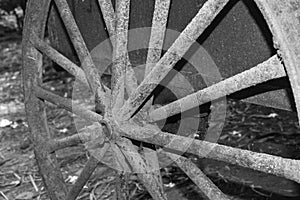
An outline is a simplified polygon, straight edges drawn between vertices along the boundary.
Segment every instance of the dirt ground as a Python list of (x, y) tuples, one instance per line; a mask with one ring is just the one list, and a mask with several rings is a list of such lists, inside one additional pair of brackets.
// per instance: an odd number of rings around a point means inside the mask
[[(21, 75), (21, 37), (12, 32), (1, 36), (0, 41), (0, 200), (7, 200), (48, 199), (34, 159), (33, 149), (24, 110)], [(227, 107), (227, 119), (219, 143), (260, 152), (264, 152), (289, 158), (300, 159), (300, 128), (297, 122), (296, 114), (283, 111), (229, 100)], [(209, 160), (194, 158), (195, 163), (227, 194), (234, 199), (262, 200), (273, 199), (299, 199), (300, 193), (300, 188), (298, 184), (283, 179), (222, 163)], [(201, 199), (198, 188), (176, 167), (168, 167), (162, 171), (166, 190), (170, 199)], [(87, 158), (87, 154), (83, 147), (79, 146), (57, 152), (58, 161), (63, 173), (66, 183), (73, 184), (81, 171)], [(99, 168), (93, 175), (82, 192), (79, 199), (92, 199), (99, 196), (109, 198), (115, 180), (112, 171), (104, 168)], [(50, 105), (47, 111), (50, 128), (56, 137), (62, 137), (74, 134), (76, 130), (72, 116), (67, 112)], [(49, 68), (45, 69), (44, 81), (49, 89), (64, 96), (70, 95), (73, 78), (63, 73)], [(131, 199), (151, 199), (143, 187), (133, 175), (129, 183)], [(283, 193), (286, 197), (279, 195)]]

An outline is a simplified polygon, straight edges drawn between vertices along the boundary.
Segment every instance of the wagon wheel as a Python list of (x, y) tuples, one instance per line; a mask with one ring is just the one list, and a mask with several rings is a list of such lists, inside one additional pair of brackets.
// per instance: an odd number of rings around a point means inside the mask
[[(153, 48), (148, 51), (148, 60), (157, 65), (145, 69), (149, 73), (139, 86), (137, 84), (129, 62), (126, 48), (127, 44), (129, 6), (130, 0), (118, 0), (115, 14), (110, 0), (98, 0), (110, 35), (118, 35), (114, 40), (114, 51), (118, 58), (114, 65), (111, 97), (109, 103), (104, 97), (110, 93), (110, 89), (102, 84), (83, 39), (65, 0), (54, 0), (83, 67), (81, 69), (43, 41), (46, 23), (50, 4), (50, 0), (30, 0), (25, 21), (23, 43), (23, 68), (26, 110), (34, 144), (35, 154), (44, 183), (51, 199), (75, 199), (97, 166), (99, 161), (91, 156), (77, 181), (71, 188), (67, 188), (59, 168), (54, 161), (55, 151), (85, 141), (81, 138), (94, 138), (87, 132), (85, 137), (79, 134), (59, 140), (53, 140), (49, 131), (46, 118), (44, 101), (48, 101), (71, 112), (89, 121), (99, 123), (104, 128), (99, 130), (99, 135), (106, 138), (106, 143), (113, 144), (128, 162), (131, 169), (140, 172), (139, 178), (154, 199), (166, 199), (159, 177), (153, 172), (148, 171), (151, 165), (144, 156), (138, 153), (128, 138), (167, 147), (174, 152), (185, 151), (201, 157), (205, 157), (284, 177), (300, 183), (299, 161), (239, 149), (163, 132), (149, 122), (168, 117), (217, 99), (238, 91), (272, 79), (288, 76), (293, 90), (298, 116), (300, 112), (300, 86), (298, 77), (300, 76), (299, 65), (300, 61), (299, 40), (300, 29), (299, 14), (300, 5), (297, 0), (276, 1), (272, 0), (255, 0), (271, 30), (278, 53), (266, 61), (248, 70), (205, 88), (153, 111), (149, 112), (149, 102), (144, 105), (145, 109), (141, 109), (141, 105), (148, 99), (155, 88), (190, 47), (194, 40), (198, 38), (228, 2), (230, 0), (208, 0), (161, 59), (160, 56), (169, 7), (170, 0), (156, 0), (153, 22), (153, 29), (150, 41)], [(46, 55), (59, 64), (79, 80), (90, 87), (95, 95), (96, 103), (101, 115), (77, 105), (70, 99), (64, 98), (43, 89), (42, 76), (42, 54)], [(187, 174), (209, 199), (228, 199), (188, 158), (165, 151), (159, 152), (174, 159), (175, 163)], [(130, 95), (128, 99), (124, 99), (126, 93)], [(108, 146), (103, 144), (102, 150)]]

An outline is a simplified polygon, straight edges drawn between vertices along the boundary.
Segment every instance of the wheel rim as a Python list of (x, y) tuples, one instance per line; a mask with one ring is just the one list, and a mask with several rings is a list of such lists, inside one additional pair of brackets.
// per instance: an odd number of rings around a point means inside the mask
[[(46, 16), (40, 13), (47, 13), (50, 1), (30, 1), (28, 5), (31, 15), (27, 15), (25, 20), (26, 26), (23, 33), (26, 35), (23, 39), (23, 67), (23, 75), (25, 95), (25, 106), (28, 116), (28, 124), (30, 124), (31, 134), (32, 132), (32, 138), (36, 145), (35, 150), (36, 159), (44, 182), (49, 195), (53, 199), (62, 199), (67, 189), (62, 180), (62, 175), (55, 164), (55, 161), (49, 161), (54, 156), (43, 150), (45, 142), (44, 138), (50, 138), (51, 134), (46, 123), (45, 108), (43, 103), (38, 99), (35, 96), (32, 92), (32, 86), (41, 82), (41, 55), (37, 51), (30, 43), (28, 37), (34, 28), (36, 33), (39, 37), (43, 37), (45, 28)], [(38, 116), (33, 113), (39, 113)], [(37, 26), (33, 26), (33, 24), (37, 24)], [(35, 66), (33, 67), (27, 67), (29, 66)]]
[[(148, 53), (148, 62), (157, 63), (154, 67), (150, 65), (146, 66), (146, 73), (150, 73), (139, 86), (128, 58), (127, 46), (129, 10), (130, 0), (120, 0), (117, 4), (115, 15), (110, 0), (99, 0), (100, 5), (108, 31), (110, 35), (118, 35), (114, 40), (114, 53), (121, 58), (114, 62), (111, 98), (109, 103), (105, 98), (111, 90), (102, 84), (92, 60), (65, 0), (55, 0), (66, 27), (84, 69), (80, 68), (42, 41), (44, 35), (45, 25), (50, 4), (50, 0), (35, 1), (31, 0), (28, 5), (28, 14), (25, 21), (23, 45), (23, 67), (26, 110), (35, 148), (35, 153), (41, 173), (51, 199), (75, 199), (99, 163), (98, 158), (91, 157), (73, 187), (69, 191), (63, 181), (61, 172), (55, 164), (54, 151), (74, 144), (88, 141), (94, 137), (89, 132), (82, 133), (60, 140), (48, 141), (51, 136), (46, 120), (44, 100), (48, 101), (64, 108), (90, 121), (98, 123), (95, 127), (102, 138), (106, 137), (109, 142), (99, 151), (103, 153), (109, 148), (113, 148), (120, 156), (130, 162), (130, 167), (140, 172), (139, 178), (154, 199), (166, 199), (161, 180), (156, 171), (150, 173), (149, 168), (154, 166), (144, 156), (139, 154), (130, 141), (121, 136), (162, 146), (168, 145), (169, 149), (191, 153), (200, 156), (214, 159), (285, 177), (300, 183), (300, 177), (298, 170), (300, 165), (298, 161), (279, 157), (242, 150), (163, 132), (156, 127), (144, 121), (145, 115), (143, 110), (139, 110), (140, 106), (169, 71), (188, 49), (192, 43), (190, 38), (196, 39), (205, 29), (226, 4), (229, 0), (207, 1), (196, 16), (161, 59), (160, 56), (170, 1), (166, 0), (157, 0), (155, 10), (158, 21), (152, 25), (162, 32), (153, 33), (153, 48)], [(172, 103), (152, 111), (149, 115), (165, 118), (227, 95), (237, 91), (269, 80), (286, 76), (285, 70), (277, 55), (257, 66)], [(90, 87), (94, 94), (99, 111), (103, 116), (88, 110), (76, 104), (69, 99), (62, 98), (43, 89), (41, 79), (42, 71), (40, 51), (45, 54), (75, 76), (79, 80)], [(277, 42), (292, 86), (298, 111), (300, 99), (297, 92), (299, 85), (297, 78), (299, 74), (297, 64), (299, 45), (290, 39), (291, 35), (297, 38), (295, 33), (299, 28), (284, 30), (283, 25), (278, 23), (281, 16), (287, 15), (286, 11), (281, 15), (272, 11), (277, 10), (282, 10), (283, 5), (293, 5), (293, 0), (280, 3), (264, 0), (256, 0), (257, 4), (264, 15)], [(163, 151), (162, 153), (174, 160), (179, 167), (191, 178), (209, 199), (228, 199), (189, 159)], [(137, 111), (141, 112), (131, 119), (131, 116)], [(129, 99), (125, 99), (125, 92), (129, 93)], [(151, 103), (147, 103), (144, 107), (149, 109)], [(294, 12), (300, 8), (293, 6)], [(295, 21), (291, 16), (288, 20)], [(114, 29), (113, 23), (117, 23)]]

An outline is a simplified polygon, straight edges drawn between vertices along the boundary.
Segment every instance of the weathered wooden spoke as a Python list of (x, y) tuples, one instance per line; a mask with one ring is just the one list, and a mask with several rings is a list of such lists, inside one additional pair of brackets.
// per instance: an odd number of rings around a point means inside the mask
[(101, 12), (105, 22), (106, 26), (107, 29), (110, 37), (112, 37), (115, 33), (115, 26), (116, 18), (113, 7), (111, 0), (98, 0), (100, 6)]
[(98, 165), (99, 161), (99, 160), (91, 156), (86, 165), (83, 169), (80, 175), (73, 186), (72, 187), (67, 196), (66, 200), (75, 200), (86, 183)]
[(58, 150), (73, 146), (80, 144), (82, 144), (95, 140), (95, 138), (105, 136), (102, 134), (104, 134), (100, 124), (99, 123), (97, 127), (95, 127), (93, 123), (93, 125), (86, 127), (79, 131), (79, 133), (63, 138), (59, 139), (55, 139), (49, 142), (48, 141), (48, 146), (49, 152), (54, 152)]
[[(128, 42), (128, 27), (130, 0), (123, 0), (117, 1), (116, 8), (116, 29), (112, 41), (114, 49), (115, 64), (113, 70), (113, 104), (113, 112), (117, 118), (119, 108), (123, 105), (124, 100), (125, 88), (126, 86), (126, 90), (129, 95), (134, 91), (137, 86), (137, 81), (133, 70), (129, 60), (128, 52), (127, 48)], [(163, 189), (161, 178), (159, 171), (155, 171), (154, 173), (149, 173), (150, 167), (149, 163), (143, 161), (141, 157), (137, 152), (133, 154), (129, 152), (124, 153), (124, 154), (132, 168), (136, 171), (141, 169), (141, 171), (138, 175), (140, 179), (154, 199), (166, 199)], [(129, 148), (131, 152), (134, 151), (133, 145), (128, 141), (125, 146), (123, 144), (123, 148)], [(108, 18), (105, 23), (111, 22)], [(107, 25), (108, 27), (111, 25)]]
[[(161, 57), (164, 40), (165, 34), (166, 33), (167, 21), (169, 12), (170, 4), (170, 0), (156, 0), (155, 3), (155, 7), (153, 15), (151, 31), (150, 39), (148, 49), (146, 65), (145, 71), (145, 75), (149, 74), (152, 70), (155, 65), (159, 60)], [(152, 104), (153, 98), (147, 102), (147, 107), (148, 107)]]
[(34, 34), (32, 34), (31, 41), (35, 48), (36, 48), (44, 54), (46, 55), (52, 60), (58, 64), (72, 75), (77, 79), (87, 86), (89, 86), (84, 71), (79, 67), (52, 47), (44, 41), (38, 37)]
[(46, 90), (38, 86), (34, 88), (35, 95), (39, 98), (50, 102), (57, 106), (75, 114), (83, 118), (84, 119), (97, 122), (97, 121), (101, 121), (103, 118), (102, 116), (92, 111), (88, 110), (84, 108), (80, 105), (74, 102), (73, 103), (71, 99), (60, 97), (60, 96)]
[(161, 56), (166, 29), (168, 16), (169, 12), (170, 2), (170, 0), (156, 0), (155, 3), (155, 9), (153, 15), (151, 31), (150, 39), (148, 48), (148, 50), (145, 73), (146, 74), (150, 73), (154, 66), (159, 60)]
[[(144, 73), (144, 76), (150, 72), (155, 64), (158, 62), (161, 56), (164, 40), (166, 30), (167, 22), (168, 15), (170, 6), (170, 0), (156, 0), (153, 14), (151, 32), (147, 56), (146, 65)], [(159, 169), (157, 169), (152, 171), (152, 180), (156, 180), (151, 182), (151, 177), (149, 180), (145, 180), (150, 183), (147, 188), (150, 193), (154, 199), (166, 199), (165, 193), (164, 195), (162, 178)], [(155, 166), (159, 164), (158, 156), (156, 151), (151, 149), (147, 149), (146, 151), (155, 156), (148, 156), (148, 162), (146, 162), (150, 169), (155, 169), (154, 165)], [(152, 105), (153, 98), (148, 101), (146, 106), (143, 108), (147, 109)], [(133, 89), (129, 95), (131, 95), (134, 91)], [(144, 177), (139, 177), (142, 179)], [(145, 175), (144, 179), (147, 176)]]
[(133, 67), (129, 60), (129, 57), (128, 60), (126, 71), (126, 78), (125, 76), (126, 80), (125, 84), (127, 95), (128, 93), (128, 96), (132, 94), (135, 89), (136, 89), (138, 85), (137, 80), (135, 73), (133, 69)]
[[(87, 58), (90, 54), (87, 48), (83, 38), (77, 25), (74, 18), (72, 13), (68, 5), (67, 1), (63, 0), (54, 0), (56, 4), (67, 31), (73, 44), (76, 51), (81, 62), (84, 63)], [(85, 67), (93, 67), (89, 65), (88, 65)]]
[(101, 112), (104, 112), (105, 108), (105, 106), (104, 101), (105, 103), (104, 94), (104, 89), (101, 83), (101, 79), (100, 77), (97, 69), (93, 62), (92, 58), (85, 43), (83, 38), (72, 14), (66, 0), (55, 0), (55, 2), (58, 8), (61, 17), (64, 23), (71, 40), (82, 64), (83, 70), (84, 70), (88, 80), (90, 86), (96, 98), (96, 104), (101, 108)]
[[(170, 0), (155, 0), (155, 6), (153, 15), (151, 32), (147, 56), (145, 71), (144, 73), (147, 74), (151, 71), (155, 63), (157, 63), (161, 56), (164, 39), (165, 34), (169, 8), (170, 4)], [(143, 149), (153, 156), (144, 156), (145, 164), (152, 172), (150, 173), (146, 170), (143, 174), (139, 174), (139, 177), (144, 184), (151, 195), (155, 199), (167, 199), (166, 194), (164, 194), (162, 178), (160, 172), (160, 170), (155, 168), (155, 166), (159, 166), (159, 162), (157, 154), (155, 150), (149, 149)], [(152, 99), (148, 101), (148, 105), (143, 108), (148, 109), (152, 103)], [(129, 94), (130, 96), (137, 87), (131, 87), (132, 89)], [(136, 162), (140, 158), (135, 158)]]
[[(114, 155), (114, 161), (119, 163), (121, 168), (126, 172), (137, 172), (139, 178), (154, 199), (166, 199), (159, 170), (153, 171), (159, 163), (156, 152), (150, 149), (134, 146), (128, 138), (157, 145), (162, 147), (162, 152), (167, 154), (187, 175), (199, 188), (205, 196), (211, 200), (216, 199), (226, 200), (230, 199), (218, 189), (191, 160), (177, 154), (187, 152), (202, 158), (208, 158), (232, 164), (283, 177), (300, 183), (300, 161), (239, 149), (186, 137), (190, 132), (183, 136), (171, 134), (160, 130), (157, 126), (149, 124), (186, 111), (203, 104), (214, 101), (236, 92), (270, 80), (288, 76), (295, 94), (296, 106), (299, 112), (299, 95), (296, 90), (299, 86), (299, 31), (297, 27), (300, 22), (294, 19), (300, 7), (294, 4), (291, 0), (274, 2), (270, 0), (254, 0), (262, 13), (274, 37), (274, 42), (279, 53), (266, 61), (254, 67), (205, 88), (155, 110), (150, 113), (146, 112), (152, 102), (151, 98), (144, 108), (138, 111), (154, 90), (202, 34), (230, 0), (207, 0), (195, 16), (167, 51), (161, 59), (171, 0), (156, 0), (152, 21), (152, 25), (145, 70), (146, 77), (139, 86), (128, 55), (128, 43), (130, 6), (131, 0), (117, 0), (115, 11), (111, 0), (98, 0), (103, 18), (113, 46), (113, 58), (112, 91), (101, 84), (101, 78), (66, 0), (53, 0), (57, 6), (61, 18), (81, 63), (82, 69), (49, 45), (44, 41), (45, 29), (47, 23), (50, 0), (29, 0), (28, 9), (24, 27), (23, 48), (24, 81), (25, 95), (25, 105), (34, 145), (36, 158), (46, 187), (52, 200), (75, 200), (98, 165), (108, 148)], [(80, 104), (42, 88), (42, 53), (62, 67), (85, 85), (90, 87), (96, 98), (96, 113), (85, 108)], [(47, 123), (45, 108), (45, 100), (90, 122), (97, 122), (80, 130), (77, 134), (59, 139), (52, 139)], [(55, 151), (82, 143), (86, 144), (91, 156), (76, 182), (69, 191), (63, 180), (63, 176), (55, 160)], [(211, 106), (212, 116), (218, 114), (220, 104)], [(107, 101), (110, 91), (112, 94), (109, 106)], [(153, 157), (147, 157), (146, 151), (150, 153), (155, 153)], [(213, 125), (206, 130), (214, 133)], [(98, 110), (104, 115), (97, 114)], [(214, 123), (219, 120), (216, 116)], [(130, 97), (125, 101), (126, 96)]]
[(196, 164), (195, 164), (189, 159), (182, 156), (177, 157), (179, 156), (163, 151), (165, 152), (160, 152), (166, 156), (170, 157), (175, 162), (177, 166), (181, 168), (186, 174), (198, 187), (201, 191), (204, 198), (222, 200), (229, 200), (230, 198), (225, 195), (205, 174), (200, 170)]
[(271, 155), (249, 151), (208, 142), (194, 139), (190, 138), (163, 132), (152, 126), (146, 127), (141, 127), (128, 124), (122, 124), (122, 130), (131, 130), (129, 131), (123, 132), (123, 135), (130, 138), (154, 144), (159, 145), (172, 150), (191, 153), (200, 157), (201, 158), (208, 158), (217, 160), (236, 165), (275, 175), (284, 177), (297, 182), (300, 183), (300, 174), (299, 170), (300, 166), (300, 161), (296, 160), (288, 159)]
[(153, 198), (156, 200), (166, 200), (167, 198), (165, 193), (164, 193), (160, 175), (158, 176), (157, 177), (156, 171), (152, 169), (147, 161), (148, 160), (143, 159), (141, 155), (138, 152), (135, 146), (134, 147), (130, 140), (123, 138), (121, 140), (117, 142), (123, 152), (129, 163), (133, 169), (137, 174), (139, 178)]
[[(114, 40), (115, 37), (119, 37), (116, 35), (116, 30), (115, 26), (116, 22), (116, 15), (114, 12), (113, 6), (111, 0), (98, 0), (105, 23), (111, 40)], [(122, 56), (125, 56), (127, 61), (126, 73), (125, 80), (126, 78), (125, 84), (127, 93), (130, 95), (137, 87), (137, 79), (135, 75), (135, 73), (130, 62), (128, 55), (128, 53)], [(114, 41), (111, 41), (113, 44), (114, 46)], [(128, 21), (127, 23), (127, 29), (128, 27)]]
[[(36, 48), (51, 59), (51, 60), (55, 62), (72, 75), (78, 80), (86, 86), (89, 87), (89, 84), (86, 78), (85, 72), (78, 66), (71, 61), (48, 44), (44, 41), (38, 37), (37, 37), (35, 33), (32, 34), (31, 42), (34, 46)], [(104, 90), (105, 88), (106, 93), (110, 93), (110, 89), (104, 85), (103, 84)]]
[(34, 150), (36, 160), (46, 189), (50, 198), (55, 199), (63, 199), (67, 191), (67, 188), (64, 182), (63, 177), (61, 172), (55, 163), (55, 154), (49, 154), (44, 147), (46, 146), (47, 140), (51, 138), (51, 134), (47, 125), (46, 120), (45, 104), (37, 98), (32, 91), (34, 86), (42, 83), (42, 63), (42, 55), (34, 48), (30, 42), (30, 37), (33, 33), (38, 35), (39, 37), (43, 37), (46, 23), (45, 23), (50, 5), (50, 0), (42, 0), (40, 1), (29, 1), (27, 11), (32, 14), (26, 16), (23, 33), (24, 34), (22, 44), (23, 64), (24, 68), (23, 72), (24, 80), (24, 90), (25, 106), (27, 117), (27, 119), (31, 129), (31, 138), (34, 144), (35, 149)]
[[(299, 89), (300, 91), (299, 76), (299, 65), (300, 61), (299, 50), (300, 42), (299, 38), (300, 32), (299, 25), (300, 27), (300, 22), (297, 18), (299, 11), (299, 4), (295, 5), (293, 1), (282, 1), (280, 2), (268, 0), (255, 0), (255, 2), (259, 8), (265, 19), (271, 31), (273, 36), (274, 46), (279, 49), (279, 53), (283, 59), (287, 71), (288, 77), (290, 81), (291, 87), (295, 101), (297, 112), (299, 125), (300, 123), (300, 96)], [(288, 8), (292, 7), (292, 9)]]
[[(116, 33), (116, 29), (115, 25), (117, 20), (116, 14), (115, 14), (111, 0), (98, 0), (105, 23), (111, 40), (114, 40), (119, 37)], [(129, 59), (128, 52), (123, 52), (122, 58), (123, 56), (126, 62), (127, 62), (125, 74), (125, 82), (126, 90), (128, 94), (131, 94), (134, 89), (137, 88), (137, 81), (136, 77)], [(127, 7), (124, 11), (125, 17), (128, 18), (124, 21), (124, 25), (123, 30), (118, 30), (121, 31), (121, 34), (126, 34), (126, 37), (128, 37), (128, 32), (127, 34), (128, 29), (129, 11)], [(125, 45), (127, 49), (127, 39), (125, 38), (126, 43), (122, 45)], [(114, 46), (115, 42), (111, 41)], [(126, 3), (130, 4), (130, 0)]]
[(121, 114), (123, 115), (123, 119), (126, 120), (130, 118), (136, 111), (144, 101), (151, 93), (159, 83), (168, 73), (172, 68), (182, 57), (195, 41), (204, 31), (210, 24), (227, 3), (230, 0), (208, 0), (199, 11), (197, 14), (180, 35), (166, 53), (155, 66), (151, 72), (146, 77), (136, 90), (125, 103), (121, 110)]
[(268, 60), (248, 70), (231, 77), (194, 93), (155, 110), (150, 113), (150, 117), (153, 121), (157, 121), (191, 109), (195, 107), (203, 104), (220, 98), (249, 87), (274, 79), (283, 77), (287, 76), (283, 65), (276, 54)]
[(83, 140), (83, 138), (87, 138), (90, 137), (91, 134), (90, 133), (86, 133), (86, 135), (82, 134), (77, 134), (60, 139), (56, 139), (51, 142), (48, 143), (50, 143), (48, 149), (49, 147), (49, 152), (53, 152), (58, 150), (73, 146), (86, 142), (91, 141), (89, 140)]
[(116, 2), (116, 26), (115, 37), (112, 42), (113, 42), (114, 52), (114, 63), (112, 71), (113, 73), (113, 78), (112, 83), (113, 87), (112, 94), (112, 103), (113, 109), (119, 109), (123, 104), (125, 96), (125, 78), (126, 70), (128, 62), (127, 51), (128, 31), (128, 27), (130, 0), (121, 0)]

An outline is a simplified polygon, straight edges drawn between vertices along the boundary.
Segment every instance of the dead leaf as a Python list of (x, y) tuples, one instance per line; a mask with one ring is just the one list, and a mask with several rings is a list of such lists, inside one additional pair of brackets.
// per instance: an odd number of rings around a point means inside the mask
[(0, 128), (2, 128), (10, 126), (12, 123), (13, 125), (13, 122), (9, 120), (5, 119), (1, 119), (0, 122)]

